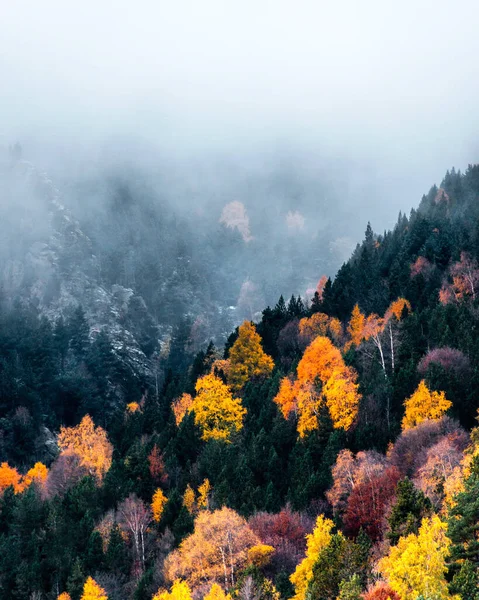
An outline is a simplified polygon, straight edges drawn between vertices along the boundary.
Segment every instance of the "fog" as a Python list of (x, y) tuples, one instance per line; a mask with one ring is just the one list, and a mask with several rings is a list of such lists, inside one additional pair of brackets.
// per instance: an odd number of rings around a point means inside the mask
[[(331, 276), (361, 237), (368, 219), (378, 231), (393, 225), (400, 210), (407, 211), (453, 166), (462, 169), (478, 160), (479, 7), (475, 1), (297, 1), (114, 1), (18, 0), (0, 3), (0, 132), (4, 145), (20, 142), (24, 158), (48, 172), (68, 208), (89, 236), (98, 255), (115, 255), (129, 243), (132, 250), (150, 243), (149, 257), (166, 264), (179, 255), (170, 224), (190, 243), (186, 255), (206, 269), (205, 279), (222, 274), (207, 292), (209, 300), (231, 285), (220, 304), (236, 302), (243, 281), (261, 287), (256, 308), (282, 294), (303, 294), (324, 272)], [(236, 255), (231, 240), (219, 242), (227, 221), (220, 222), (225, 205), (240, 201), (248, 214), (251, 242), (244, 236)], [(136, 287), (138, 278), (122, 264), (122, 275), (109, 273), (108, 282)], [(166, 244), (153, 250), (155, 228), (145, 232), (158, 217)], [(157, 215), (150, 222), (137, 206), (139, 200)], [(119, 209), (119, 205), (135, 204), (135, 218)], [(139, 290), (154, 303), (159, 290)], [(191, 296), (200, 282), (189, 281)], [(10, 210), (5, 193), (1, 208)]]

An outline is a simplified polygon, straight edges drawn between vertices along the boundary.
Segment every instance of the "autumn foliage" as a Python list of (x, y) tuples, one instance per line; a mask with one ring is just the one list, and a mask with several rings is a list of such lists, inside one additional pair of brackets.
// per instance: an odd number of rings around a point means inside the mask
[(228, 382), (234, 392), (238, 392), (243, 388), (245, 384), (253, 378), (269, 376), (273, 370), (274, 364), (272, 358), (265, 353), (261, 345), (261, 339), (253, 323), (246, 321), (239, 327), (237, 339), (231, 348), (229, 354), (229, 359)]
[(185, 580), (193, 588), (205, 583), (211, 584), (215, 582), (223, 585), (227, 589), (235, 584), (236, 575), (239, 569), (248, 563), (248, 551), (259, 544), (259, 540), (248, 525), (245, 519), (229, 508), (225, 508), (212, 512), (205, 510), (200, 512), (195, 520), (194, 532), (181, 543), (179, 549), (170, 554), (165, 565), (165, 572), (170, 581), (180, 578)]
[(353, 369), (346, 366), (339, 349), (334, 346), (329, 338), (322, 336), (317, 336), (309, 345), (297, 367), (297, 379), (293, 382), (288, 378), (284, 378), (281, 382), (280, 389), (274, 400), (286, 419), (294, 411), (298, 416), (297, 429), (300, 437), (305, 437), (309, 432), (318, 428), (318, 417), (322, 406), (327, 405), (335, 428), (341, 428), (348, 430), (352, 425), (357, 414), (360, 397), (356, 381), (357, 375)]
[(80, 600), (109, 600), (104, 589), (100, 587), (92, 577), (88, 577), (84, 585), (83, 593)]
[(240, 399), (234, 398), (228, 386), (219, 378), (211, 374), (198, 378), (195, 386), (196, 394), (191, 408), (195, 414), (195, 423), (202, 429), (202, 436), (205, 441), (212, 439), (229, 442), (233, 434), (241, 430), (246, 411), (243, 407)]
[(451, 543), (446, 534), (447, 527), (436, 514), (429, 519), (424, 519), (417, 535), (411, 534), (406, 537), (400, 538), (399, 543), (391, 548), (389, 554), (379, 561), (378, 569), (386, 579), (391, 587), (399, 596), (403, 600), (416, 600), (420, 596), (437, 598), (446, 600), (450, 598), (448, 586), (444, 576), (447, 570), (446, 561)]
[(402, 421), (402, 426), (403, 430), (411, 428), (426, 420), (436, 420), (441, 418), (453, 403), (446, 399), (444, 392), (431, 392), (428, 388), (425, 381), (422, 379), (413, 395), (405, 401), (405, 414)]
[(58, 436), (58, 444), (63, 454), (64, 453), (74, 454), (80, 458), (80, 464), (86, 467), (90, 474), (95, 476), (100, 481), (111, 466), (113, 449), (105, 431), (100, 427), (95, 427), (93, 421), (89, 415), (85, 415), (78, 426), (69, 428), (62, 427)]
[(298, 566), (290, 578), (295, 590), (295, 594), (292, 600), (305, 600), (308, 585), (313, 576), (313, 568), (320, 553), (331, 542), (331, 531), (333, 528), (333, 522), (322, 515), (317, 517), (315, 528), (312, 533), (306, 536), (307, 549), (306, 550), (306, 556)]

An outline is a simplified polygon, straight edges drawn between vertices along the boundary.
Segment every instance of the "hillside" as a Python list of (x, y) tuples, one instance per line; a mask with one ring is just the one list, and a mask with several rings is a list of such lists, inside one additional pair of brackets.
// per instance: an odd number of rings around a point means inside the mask
[[(368, 224), (364, 238), (333, 279), (323, 277), (312, 299), (295, 295), (264, 309), (254, 325), (247, 319), (222, 343), (225, 328), (243, 321), (236, 314), (220, 319), (231, 295), (215, 296), (231, 265), (211, 280), (212, 266), (200, 256), (191, 264), (193, 243), (185, 233), (183, 247), (161, 277), (147, 260), (164, 252), (171, 239), (154, 242), (160, 230), (167, 237), (177, 217), (166, 208), (160, 223), (131, 199), (145, 195), (117, 187), (107, 219), (80, 223), (59, 201), (56, 187), (21, 160), (14, 175), (40, 191), (49, 208), (43, 230), (31, 227), (36, 217), (16, 200), (4, 216), (25, 227), (21, 244), (14, 234), (4, 240), (3, 286), (0, 307), (0, 592), (1, 598), (96, 598), (147, 600), (218, 598), (320, 600), (478, 598), (479, 558), (477, 537), (479, 477), (477, 416), (479, 372), (479, 165), (447, 173), (439, 188), (434, 186), (409, 216), (400, 214), (394, 229), (377, 235)], [(207, 346), (204, 333), (192, 342), (190, 319), (209, 313), (220, 325), (210, 330), (217, 338)], [(127, 240), (126, 221), (147, 220), (141, 230), (152, 235), (142, 255), (142, 239)], [(99, 245), (101, 224), (110, 226), (111, 249)], [(129, 250), (140, 248), (131, 272), (125, 271)], [(234, 235), (239, 246), (246, 240), (225, 226), (217, 237)], [(198, 280), (210, 286), (204, 296), (195, 297)], [(181, 305), (185, 280), (192, 284)], [(309, 260), (318, 265), (313, 247)], [(234, 285), (248, 278), (243, 272)]]

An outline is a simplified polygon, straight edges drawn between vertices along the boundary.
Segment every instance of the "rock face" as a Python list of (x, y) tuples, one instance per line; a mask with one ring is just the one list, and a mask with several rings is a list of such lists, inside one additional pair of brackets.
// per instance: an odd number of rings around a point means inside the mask
[(29, 162), (4, 158), (0, 163), (0, 286), (2, 302), (8, 304), (19, 302), (34, 305), (42, 315), (53, 321), (70, 314), (81, 304), (90, 327), (90, 338), (94, 339), (102, 330), (108, 334), (116, 354), (137, 374), (151, 375), (151, 361), (145, 352), (144, 336), (146, 330), (150, 338), (150, 351), (159, 346), (167, 333), (156, 324), (143, 299), (132, 290), (116, 284), (108, 286), (102, 283), (100, 264), (93, 251), (92, 242), (82, 230), (78, 222), (62, 203), (59, 191), (45, 173), (40, 172)]

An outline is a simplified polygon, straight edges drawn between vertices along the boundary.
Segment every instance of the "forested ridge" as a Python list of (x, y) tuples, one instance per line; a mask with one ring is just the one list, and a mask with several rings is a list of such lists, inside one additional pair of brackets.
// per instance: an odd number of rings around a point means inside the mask
[(479, 599), (479, 432), (477, 428), (479, 368), (479, 166), (470, 166), (465, 173), (449, 171), (439, 187), (434, 186), (409, 216), (400, 214), (395, 229), (377, 235), (368, 223), (364, 239), (333, 280), (322, 276), (313, 299), (292, 298), (265, 309), (258, 323), (244, 322), (229, 338), (224, 349), (210, 344), (190, 360), (190, 342), (180, 330), (161, 356), (161, 375), (129, 370), (104, 329), (91, 337), (84, 307), (51, 321), (33, 305), (11, 299), (0, 303), (0, 596), (5, 599), (214, 600), (331, 600), (396, 600)]

